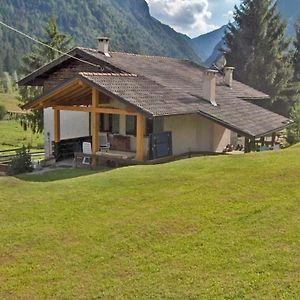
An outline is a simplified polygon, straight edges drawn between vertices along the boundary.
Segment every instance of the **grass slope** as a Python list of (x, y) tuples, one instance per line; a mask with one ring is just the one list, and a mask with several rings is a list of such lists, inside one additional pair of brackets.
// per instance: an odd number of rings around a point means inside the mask
[[(130, 167), (94, 174), (69, 170), (59, 173), (46, 174), (42, 177), (0, 178), (0, 299), (217, 299), (300, 299), (300, 293), (300, 185), (300, 146), (280, 152), (253, 154), (242, 156), (195, 158), (163, 165)], [(81, 177), (65, 179), (76, 174)]]
[[(33, 147), (39, 146), (43, 145), (43, 134), (35, 134), (30, 130), (24, 131), (20, 125), (18, 121), (12, 120), (4, 120), (0, 122), (0, 150), (5, 150), (22, 147), (23, 145), (27, 146), (29, 145)], [(21, 111), (18, 105), (17, 95), (11, 94), (6, 94), (0, 93), (0, 104), (4, 105), (7, 111), (11, 111), (16, 112)]]
[(6, 94), (0, 93), (0, 104), (5, 106), (7, 111), (10, 111), (17, 112), (21, 111), (21, 109), (18, 105), (18, 101), (16, 97), (16, 95), (12, 94)]
[(27, 146), (29, 145), (33, 147), (39, 146), (43, 145), (43, 134), (35, 134), (30, 130), (24, 131), (18, 121), (12, 120), (4, 120), (0, 122), (0, 150), (5, 150), (22, 147), (23, 145)]

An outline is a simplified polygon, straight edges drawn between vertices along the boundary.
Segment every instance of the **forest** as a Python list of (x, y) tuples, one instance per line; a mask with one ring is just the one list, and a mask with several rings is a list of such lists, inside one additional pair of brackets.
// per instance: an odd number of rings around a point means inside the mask
[[(190, 44), (190, 39), (186, 36), (176, 32), (168, 26), (161, 23), (151, 16), (146, 1), (142, 0), (102, 0), (98, 1), (92, 0), (83, 1), (75, 0), (62, 0), (58, 1), (52, 0), (45, 1), (41, 0), (1, 0), (0, 15), (0, 20), (22, 31), (40, 39), (43, 39), (43, 28), (51, 16), (56, 16), (59, 29), (73, 37), (74, 46), (95, 47), (97, 36), (106, 36), (110, 37), (112, 50), (155, 55), (171, 56), (190, 59), (199, 62), (200, 60), (193, 50)], [(0, 55), (0, 72), (5, 71), (12, 73), (20, 68), (22, 57), (31, 50), (32, 43), (13, 32), (9, 31), (3, 27), (0, 27), (0, 38), (1, 42)]]

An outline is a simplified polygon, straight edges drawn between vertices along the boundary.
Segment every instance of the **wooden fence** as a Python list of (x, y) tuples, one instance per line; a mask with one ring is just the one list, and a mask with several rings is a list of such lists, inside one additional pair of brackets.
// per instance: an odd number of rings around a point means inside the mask
[[(21, 150), (23, 148), (14, 148), (16, 149), (12, 149), (4, 150), (0, 151), (0, 163), (9, 163), (16, 155), (17, 151)], [(32, 158), (38, 157), (40, 156), (44, 156), (45, 154), (44, 150), (37, 148), (31, 148), (30, 147), (29, 152)]]

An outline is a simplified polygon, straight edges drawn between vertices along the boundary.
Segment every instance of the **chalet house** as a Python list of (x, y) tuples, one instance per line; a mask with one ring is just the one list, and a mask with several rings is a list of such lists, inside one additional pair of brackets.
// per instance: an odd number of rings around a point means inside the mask
[[(266, 99), (267, 95), (233, 79), (234, 68), (225, 68), (224, 74), (200, 66), (190, 61), (164, 57), (140, 55), (108, 51), (108, 38), (99, 38), (98, 49), (77, 48), (35, 71), (20, 81), (21, 86), (43, 86), (43, 95), (25, 105), (24, 109), (44, 109), (45, 149), (48, 158), (55, 152), (57, 159), (82, 151), (82, 142), (90, 142), (92, 155), (114, 155), (122, 153), (122, 157), (136, 161), (153, 160), (164, 157), (184, 155), (188, 153), (220, 153), (229, 144), (237, 144), (237, 139), (242, 137), (245, 151), (249, 151), (255, 140), (270, 136), (289, 125), (290, 120), (251, 103), (253, 99)], [(101, 133), (107, 136), (105, 152), (101, 143)]]

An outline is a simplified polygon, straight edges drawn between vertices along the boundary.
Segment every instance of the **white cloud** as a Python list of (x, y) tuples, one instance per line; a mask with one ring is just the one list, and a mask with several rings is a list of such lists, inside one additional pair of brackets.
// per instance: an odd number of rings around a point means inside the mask
[(192, 37), (197, 36), (203, 33), (213, 30), (218, 27), (210, 23), (212, 13), (209, 8), (208, 0), (145, 0), (149, 3), (151, 14), (158, 19), (174, 28), (177, 31), (186, 33)]
[(231, 10), (226, 13), (224, 14), (223, 15), (224, 18), (228, 18), (228, 21), (232, 21), (232, 20), (234, 16), (234, 12)]

